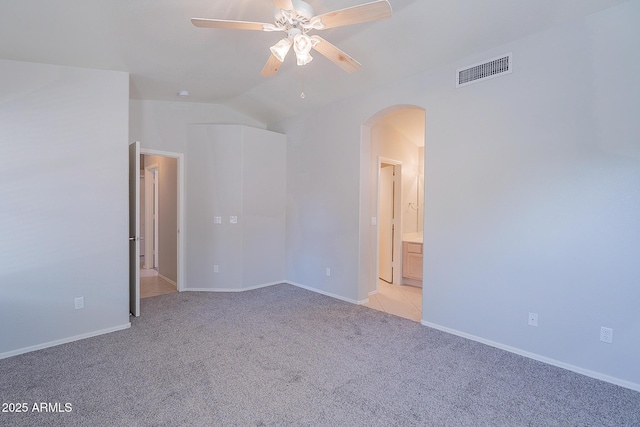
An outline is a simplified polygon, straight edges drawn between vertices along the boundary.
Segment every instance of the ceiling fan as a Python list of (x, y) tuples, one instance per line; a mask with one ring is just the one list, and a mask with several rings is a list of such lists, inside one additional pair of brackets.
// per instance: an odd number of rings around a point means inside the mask
[(260, 75), (268, 77), (275, 75), (292, 46), (296, 56), (297, 65), (302, 66), (307, 64), (313, 59), (310, 54), (311, 48), (323, 55), (349, 73), (353, 73), (361, 67), (360, 63), (329, 42), (317, 35), (307, 35), (312, 30), (320, 30), (389, 18), (393, 14), (388, 0), (380, 0), (319, 15), (315, 15), (313, 8), (303, 0), (273, 0), (275, 5), (274, 20), (276, 24), (218, 19), (192, 18), (192, 22), (196, 27), (264, 31), (270, 32), (277, 31), (285, 32), (286, 36), (270, 48), (271, 54)]

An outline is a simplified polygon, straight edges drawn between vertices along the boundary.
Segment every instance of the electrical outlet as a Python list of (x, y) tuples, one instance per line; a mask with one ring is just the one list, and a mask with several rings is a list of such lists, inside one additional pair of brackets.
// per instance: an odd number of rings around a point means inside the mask
[(538, 314), (536, 313), (529, 312), (528, 321), (528, 325), (536, 327), (538, 326)]
[(600, 341), (608, 343), (612, 343), (613, 337), (613, 328), (601, 327), (600, 332)]
[(331, 272), (330, 268), (326, 268), (326, 276), (331, 276)]
[(215, 216), (214, 219), (214, 224), (221, 224), (222, 222), (222, 217), (218, 216)]
[(74, 303), (75, 301), (75, 308), (76, 310), (85, 308), (84, 307), (84, 297), (76, 297)]
[(218, 273), (219, 271), (219, 265), (214, 265), (213, 267), (213, 271), (214, 273)]
[(230, 216), (230, 223), (233, 224), (237, 224), (238, 220), (237, 216)]

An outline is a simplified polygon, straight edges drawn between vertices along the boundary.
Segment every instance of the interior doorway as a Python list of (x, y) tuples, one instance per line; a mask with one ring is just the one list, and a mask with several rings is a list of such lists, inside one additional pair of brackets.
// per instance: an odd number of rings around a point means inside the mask
[(140, 171), (143, 183), (140, 193), (140, 231), (141, 249), (140, 268), (140, 297), (144, 298), (178, 291), (178, 162), (177, 158), (154, 154), (148, 154), (141, 150), (140, 159)]
[[(380, 111), (363, 124), (361, 144), (360, 239), (360, 269), (358, 295), (364, 305), (415, 320), (421, 320), (424, 277), (422, 271), (423, 261), (424, 188), (425, 132), (426, 117), (424, 109), (415, 106), (399, 105)], [(391, 210), (389, 201), (392, 196), (397, 200)], [(393, 175), (396, 182), (390, 180)]]
[[(158, 289), (160, 280), (170, 283), (173, 292), (180, 292), (186, 288), (184, 269), (184, 220), (185, 216), (184, 181), (184, 154), (139, 148), (139, 142), (130, 144), (130, 241), (135, 249), (129, 251), (136, 256), (130, 256), (130, 311), (135, 317), (140, 315), (140, 296), (153, 296), (163, 293), (167, 290)], [(145, 235), (157, 236), (151, 246), (156, 248), (147, 265), (141, 260), (140, 253), (144, 252), (145, 259), (149, 257), (149, 252), (145, 246)], [(140, 225), (144, 221), (145, 229), (150, 229), (146, 219), (147, 212), (142, 213), (140, 206), (151, 207), (146, 209), (155, 213), (151, 222), (153, 232), (142, 231)], [(156, 286), (146, 295), (142, 294), (145, 280)], [(145, 186), (146, 179), (155, 180), (155, 185)], [(147, 269), (141, 269), (141, 267), (152, 267)]]

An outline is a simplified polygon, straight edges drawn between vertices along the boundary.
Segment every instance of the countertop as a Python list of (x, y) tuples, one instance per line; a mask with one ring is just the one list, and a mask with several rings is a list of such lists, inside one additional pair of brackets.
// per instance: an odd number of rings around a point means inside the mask
[(402, 238), (403, 242), (418, 243), (422, 244), (423, 242), (423, 233), (421, 232), (417, 232), (413, 233), (407, 233), (402, 235)]

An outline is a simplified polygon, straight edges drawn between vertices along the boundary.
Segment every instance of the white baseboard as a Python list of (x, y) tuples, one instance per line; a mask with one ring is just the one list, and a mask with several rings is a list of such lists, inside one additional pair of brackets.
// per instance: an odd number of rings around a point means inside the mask
[(241, 292), (253, 290), (263, 288), (280, 284), (287, 283), (283, 280), (281, 281), (271, 282), (243, 288), (189, 288), (183, 289), (183, 291), (190, 292)]
[(423, 282), (422, 284), (422, 280), (418, 280), (404, 277), (402, 277), (402, 281), (401, 279), (403, 285), (412, 286), (422, 288)]
[(334, 294), (311, 287), (290, 281), (286, 281), (282, 282), (304, 289), (317, 293), (334, 298), (354, 304), (360, 305), (368, 303), (369, 299), (368, 298), (364, 300), (360, 301), (351, 299)]
[(242, 292), (262, 288), (280, 284), (287, 284), (337, 299), (359, 305), (365, 304), (369, 302), (368, 298), (362, 301), (359, 301), (347, 298), (311, 287), (290, 281), (282, 280), (283, 281), (272, 282), (244, 288), (236, 289), (238, 288), (187, 288), (183, 291), (202, 292)]
[(176, 281), (174, 281), (159, 273), (158, 272), (158, 276), (164, 280), (170, 283), (177, 288), (177, 284)]
[(0, 359), (2, 359), (18, 355), (51, 347), (96, 336), (104, 334), (118, 331), (130, 328), (131, 323), (126, 323), (126, 324), (109, 328), (78, 335), (66, 338), (48, 342), (3, 353), (0, 353)]
[(516, 354), (551, 365), (584, 375), (596, 379), (610, 383), (636, 391), (640, 391), (640, 384), (635, 383), (583, 368), (563, 362), (544, 356), (483, 338), (453, 329), (422, 320), (421, 324), (438, 330), (458, 336)]

